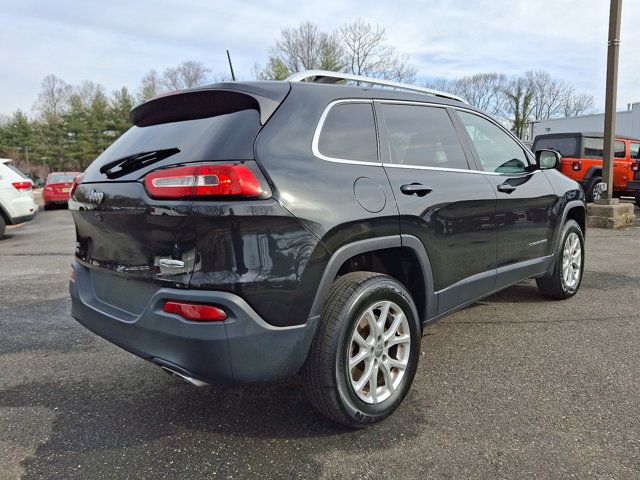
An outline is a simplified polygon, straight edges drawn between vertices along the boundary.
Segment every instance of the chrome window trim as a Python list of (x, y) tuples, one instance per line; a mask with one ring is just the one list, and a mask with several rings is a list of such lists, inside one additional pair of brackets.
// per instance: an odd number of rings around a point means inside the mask
[[(312, 141), (312, 153), (317, 157), (323, 160), (336, 163), (376, 166), (382, 166), (382, 163), (378, 161), (372, 162), (358, 160), (354, 160), (336, 157), (332, 157), (322, 154), (319, 150), (319, 138), (328, 114), (333, 107), (339, 104), (360, 103), (367, 103), (371, 105), (373, 104), (373, 99), (341, 99), (333, 101), (326, 106), (320, 118), (316, 127)], [(378, 154), (378, 139), (376, 133), (376, 151)]]
[(402, 104), (443, 108), (450, 108), (460, 110), (483, 117), (500, 128), (516, 141), (523, 150), (527, 157), (526, 148), (512, 133), (507, 131), (504, 127), (487, 115), (468, 108), (433, 102), (425, 102), (398, 100), (380, 99), (372, 99), (353, 98), (349, 99), (340, 99), (330, 102), (323, 111), (316, 127), (312, 141), (312, 151), (313, 155), (322, 160), (334, 163), (357, 165), (377, 166), (381, 167), (440, 171), (460, 173), (481, 174), (491, 176), (508, 176), (512, 177), (540, 172), (536, 170), (532, 172), (513, 173), (491, 172), (474, 169), (463, 169), (410, 165), (403, 165), (378, 162), (372, 162), (325, 156), (320, 152), (318, 147), (321, 131), (330, 110), (336, 105), (346, 103), (366, 103), (373, 104), (374, 101), (379, 103), (394, 104)]

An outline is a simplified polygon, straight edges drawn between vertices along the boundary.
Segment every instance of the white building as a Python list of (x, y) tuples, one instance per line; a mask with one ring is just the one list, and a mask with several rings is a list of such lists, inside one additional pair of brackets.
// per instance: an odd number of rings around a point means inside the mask
[[(533, 140), (537, 135), (555, 133), (584, 132), (603, 132), (604, 128), (604, 113), (590, 115), (534, 121), (530, 125), (530, 139)], [(634, 138), (640, 138), (640, 102), (627, 105), (629, 110), (616, 113), (616, 135)]]

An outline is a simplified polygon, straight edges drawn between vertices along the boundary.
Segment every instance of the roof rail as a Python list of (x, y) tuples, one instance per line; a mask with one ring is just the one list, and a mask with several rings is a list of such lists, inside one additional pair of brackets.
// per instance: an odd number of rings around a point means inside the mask
[(285, 81), (296, 82), (310, 81), (314, 83), (335, 84), (341, 81), (348, 81), (368, 84), (372, 86), (377, 85), (392, 88), (396, 90), (402, 90), (440, 97), (455, 100), (466, 103), (461, 97), (444, 92), (424, 87), (420, 87), (408, 84), (381, 79), (345, 73), (321, 70), (308, 70), (295, 73), (288, 77)]

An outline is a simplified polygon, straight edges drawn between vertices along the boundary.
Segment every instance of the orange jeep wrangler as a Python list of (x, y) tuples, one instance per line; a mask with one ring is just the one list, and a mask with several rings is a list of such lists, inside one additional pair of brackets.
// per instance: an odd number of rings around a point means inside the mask
[[(558, 151), (563, 156), (560, 168), (561, 172), (580, 183), (584, 191), (588, 202), (599, 199), (606, 187), (602, 180), (603, 146), (604, 142), (602, 133), (555, 133), (536, 136), (532, 148), (534, 152), (541, 149), (550, 149)], [(636, 202), (640, 200), (635, 188), (634, 174), (640, 167), (640, 140), (625, 137), (617, 136), (615, 141), (614, 176), (614, 183), (613, 187), (615, 196), (636, 196)]]

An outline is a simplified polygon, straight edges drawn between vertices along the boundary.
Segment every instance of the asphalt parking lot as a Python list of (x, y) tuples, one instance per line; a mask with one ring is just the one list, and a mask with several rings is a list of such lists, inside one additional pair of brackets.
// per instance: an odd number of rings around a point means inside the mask
[(619, 231), (589, 230), (587, 237), (587, 261), (583, 287), (577, 296), (564, 302), (548, 301), (538, 294), (533, 281), (521, 283), (429, 327), (423, 340), (421, 364), (412, 389), (403, 406), (386, 421), (365, 431), (350, 431), (331, 424), (312, 410), (295, 378), (275, 385), (191, 387), (88, 332), (70, 317), (67, 285), (75, 239), (72, 218), (66, 209), (40, 213), (35, 222), (10, 230), (0, 245), (0, 470), (2, 479), (192, 478), (454, 478), (477, 479), (516, 478), (640, 478), (640, 226)]

